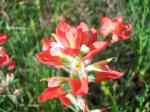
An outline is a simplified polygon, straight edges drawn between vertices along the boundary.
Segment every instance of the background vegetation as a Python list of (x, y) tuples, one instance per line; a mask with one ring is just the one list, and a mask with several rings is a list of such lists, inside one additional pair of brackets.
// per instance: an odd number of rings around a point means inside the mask
[(17, 63), (17, 67), (15, 71), (15, 80), (12, 85), (12, 89), (20, 88), (24, 89), (22, 93), (18, 98), (18, 104), (14, 104), (7, 95), (0, 96), (0, 112), (61, 112), (65, 109), (65, 112), (71, 112), (60, 104), (58, 100), (54, 100), (43, 103), (37, 102), (37, 98), (40, 94), (46, 87), (46, 82), (40, 82), (40, 78), (50, 76), (57, 74), (55, 67), (48, 67), (42, 64), (36, 59), (35, 54), (39, 52), (41, 47), (40, 40), (44, 37), (49, 37), (51, 33), (55, 31), (55, 28), (58, 23), (60, 18), (64, 17), (71, 25), (76, 25), (83, 21), (88, 23), (90, 27), (94, 27), (99, 28), (99, 18), (106, 16), (113, 17), (118, 16), (122, 16), (126, 22), (133, 24), (133, 29), (131, 37), (131, 40), (115, 44), (109, 47), (102, 53), (96, 56), (95, 60), (105, 58), (113, 57), (117, 57), (116, 61), (112, 63), (112, 67), (122, 71), (125, 71), (125, 75), (121, 79), (112, 81), (95, 84), (89, 84), (92, 88), (89, 93), (90, 107), (93, 108), (99, 108), (107, 106), (112, 106), (109, 112), (150, 112), (150, 101), (149, 103), (150, 95), (150, 35), (150, 4), (149, 0), (0, 0), (0, 32), (4, 32), (12, 37), (5, 45), (7, 47), (7, 51), (12, 53)]

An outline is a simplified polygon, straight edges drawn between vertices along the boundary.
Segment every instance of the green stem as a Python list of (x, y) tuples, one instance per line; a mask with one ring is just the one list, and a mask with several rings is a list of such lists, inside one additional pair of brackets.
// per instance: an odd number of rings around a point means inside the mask
[(111, 93), (110, 92), (110, 97), (112, 102), (114, 106), (115, 112), (119, 112), (119, 110), (115, 100), (114, 95), (113, 97)]
[(69, 98), (72, 103), (75, 107), (71, 106), (70, 108), (75, 112), (83, 112), (79, 110), (81, 110), (79, 105), (75, 97), (71, 94), (67, 94), (66, 97)]
[(70, 99), (70, 100), (74, 106), (70, 106), (71, 109), (75, 112), (90, 112), (88, 107), (87, 100), (85, 96), (84, 97), (80, 96), (75, 97), (71, 94), (68, 94), (66, 97)]

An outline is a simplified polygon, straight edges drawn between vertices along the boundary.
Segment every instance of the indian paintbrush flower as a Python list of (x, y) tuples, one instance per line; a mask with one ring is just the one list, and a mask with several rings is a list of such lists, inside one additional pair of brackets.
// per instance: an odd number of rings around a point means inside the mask
[(110, 41), (115, 42), (116, 42), (120, 40), (124, 40), (129, 39), (131, 28), (132, 30), (132, 25), (130, 24), (125, 24), (122, 18), (120, 17), (116, 17), (113, 19), (106, 17), (104, 17), (100, 19), (101, 27), (99, 30), (99, 34), (103, 36), (104, 38), (108, 37), (109, 34), (112, 34), (112, 40)]
[[(36, 55), (40, 62), (42, 62), (42, 63), (50, 66), (54, 66), (62, 68), (68, 72), (69, 73), (69, 77), (65, 77), (57, 76), (50, 78), (44, 78), (42, 79), (48, 81), (48, 86), (46, 90), (42, 93), (38, 99), (40, 101), (44, 101), (49, 99), (58, 98), (59, 98), (64, 105), (71, 107), (72, 103), (76, 104), (74, 100), (74, 98), (70, 97), (70, 95), (78, 97), (84, 96), (88, 94), (88, 83), (93, 82), (99, 82), (114, 79), (121, 77), (124, 73), (114, 70), (108, 66), (108, 64), (112, 59), (112, 58), (99, 61), (91, 64), (92, 61), (94, 56), (99, 52), (100, 52), (108, 46), (110, 42), (115, 42), (119, 40), (124, 40), (129, 38), (129, 33), (131, 29), (131, 25), (129, 24), (126, 25), (120, 17), (118, 17), (113, 20), (112, 20), (107, 17), (105, 17), (100, 20), (100, 22), (102, 25), (98, 33), (105, 37), (105, 41), (98, 41), (97, 38), (97, 31), (93, 28), (89, 29), (86, 23), (82, 22), (76, 27), (71, 26), (64, 21), (65, 20), (61, 21), (57, 28), (55, 33), (52, 33), (50, 40), (46, 38), (42, 39), (42, 52)], [(112, 40), (108, 39), (107, 40), (107, 36), (111, 33), (113, 34)]]

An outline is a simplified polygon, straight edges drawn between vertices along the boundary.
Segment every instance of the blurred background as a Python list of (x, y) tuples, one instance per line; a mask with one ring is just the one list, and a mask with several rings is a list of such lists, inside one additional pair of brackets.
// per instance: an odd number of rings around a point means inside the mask
[(88, 23), (90, 28), (92, 27), (99, 28), (99, 18), (106, 16), (113, 17), (118, 16), (122, 16), (125, 22), (133, 24), (133, 31), (132, 29), (131, 39), (123, 42), (116, 43), (110, 46), (103, 52), (99, 54), (95, 57), (95, 60), (104, 59), (112, 57), (116, 57), (115, 61), (111, 63), (111, 67), (126, 73), (121, 79), (100, 83), (94, 84), (90, 84), (89, 99), (89, 105), (92, 109), (105, 107), (109, 106), (113, 107), (108, 111), (113, 112), (150, 112), (150, 1), (148, 0), (0, 0), (0, 31), (12, 37), (5, 45), (6, 50), (12, 54), (13, 54), (13, 57), (17, 64), (16, 69), (13, 71), (15, 75), (15, 79), (11, 85), (12, 90), (15, 90), (17, 88), (21, 88), (22, 92), (18, 97), (17, 95), (16, 101), (9, 97), (7, 94), (0, 96), (0, 112), (72, 112), (70, 110), (60, 104), (58, 100), (53, 100), (42, 103), (37, 102), (37, 98), (40, 94), (47, 86), (47, 82), (42, 82), (39, 80), (43, 77), (53, 76), (57, 74), (57, 70), (53, 67), (49, 67), (45, 65), (40, 63), (35, 56), (35, 54), (40, 52), (41, 48), (40, 40), (44, 37), (49, 38), (52, 32), (55, 32), (55, 29), (59, 22), (60, 18), (65, 18), (68, 23), (72, 25), (78, 25), (82, 21)]

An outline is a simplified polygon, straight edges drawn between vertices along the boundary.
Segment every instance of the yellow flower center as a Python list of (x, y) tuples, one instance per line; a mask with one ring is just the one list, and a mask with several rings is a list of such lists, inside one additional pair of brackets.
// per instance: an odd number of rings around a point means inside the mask
[(78, 59), (73, 59), (71, 66), (72, 70), (78, 72), (83, 72), (85, 67), (84, 63), (80, 60)]

